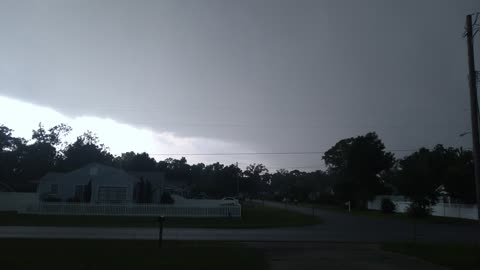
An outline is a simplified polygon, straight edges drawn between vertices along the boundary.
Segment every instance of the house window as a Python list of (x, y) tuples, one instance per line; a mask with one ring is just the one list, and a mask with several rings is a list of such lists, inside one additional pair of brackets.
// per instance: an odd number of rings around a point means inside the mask
[(101, 186), (103, 187), (99, 187), (98, 194), (98, 200), (99, 202), (112, 203), (121, 203), (126, 201), (127, 199), (127, 188), (125, 187), (117, 187)]
[(50, 192), (54, 194), (57, 194), (58, 192), (58, 184), (51, 184), (50, 188), (51, 188)]

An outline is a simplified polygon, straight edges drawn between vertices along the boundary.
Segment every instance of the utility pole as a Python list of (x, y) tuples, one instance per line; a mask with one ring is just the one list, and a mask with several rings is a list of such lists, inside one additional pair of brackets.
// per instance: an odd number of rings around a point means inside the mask
[(469, 83), (470, 96), (471, 118), (473, 148), (474, 171), (476, 186), (477, 212), (477, 216), (480, 222), (480, 149), (479, 124), (478, 111), (479, 113), (478, 105), (477, 88), (476, 83), (477, 79), (474, 60), (473, 33), (472, 15), (466, 15), (466, 32), (468, 53)]
[[(237, 174), (236, 178), (237, 190), (237, 199), (238, 201), (240, 197), (240, 193), (239, 190), (240, 192), (239, 183), (239, 178)], [(238, 163), (237, 161), (235, 166), (238, 168)]]

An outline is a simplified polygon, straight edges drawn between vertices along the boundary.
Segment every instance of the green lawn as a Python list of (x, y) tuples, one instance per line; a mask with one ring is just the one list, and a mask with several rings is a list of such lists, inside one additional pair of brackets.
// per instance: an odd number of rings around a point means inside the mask
[(79, 270), (110, 269), (121, 270), (164, 269), (168, 270), (179, 269), (197, 270), (202, 269), (215, 270), (232, 269), (268, 269), (268, 263), (263, 253), (259, 250), (233, 242), (187, 241), (165, 241), (161, 250), (157, 246), (157, 241), (119, 240), (40, 240), (18, 239), (0, 239), (0, 262), (2, 269), (46, 269), (53, 270), (60, 269)]
[[(203, 228), (261, 228), (311, 225), (320, 223), (321, 219), (315, 217), (281, 209), (264, 207), (260, 205), (248, 203), (242, 207), (242, 218), (166, 218), (165, 227), (180, 227)], [(106, 216), (59, 216), (29, 215), (10, 213), (0, 213), (0, 226), (87, 226), (110, 227), (157, 227), (157, 217), (138, 217)]]
[(420, 258), (438, 265), (446, 266), (454, 270), (468, 270), (473, 269), (477, 270), (480, 269), (480, 245), (452, 244), (436, 244), (402, 243), (386, 243), (381, 246), (384, 250), (403, 254)]

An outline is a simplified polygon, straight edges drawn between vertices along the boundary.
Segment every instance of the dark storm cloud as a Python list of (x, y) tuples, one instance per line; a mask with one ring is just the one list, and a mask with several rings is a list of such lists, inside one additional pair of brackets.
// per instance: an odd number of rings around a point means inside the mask
[[(122, 122), (186, 136), (213, 138), (242, 143), (260, 151), (325, 150), (340, 139), (376, 130), (390, 149), (414, 148), (441, 143), (448, 145), (470, 145), (468, 137), (459, 138), (457, 134), (469, 129), (465, 41), (461, 38), (465, 14), (480, 10), (479, 1), (205, 1), (78, 1), (2, 1), (0, 15), (0, 30), (2, 37), (0, 52), (0, 89), (5, 95), (54, 108), (70, 116), (84, 115), (107, 116)], [(320, 157), (271, 157), (277, 164), (321, 164)]]

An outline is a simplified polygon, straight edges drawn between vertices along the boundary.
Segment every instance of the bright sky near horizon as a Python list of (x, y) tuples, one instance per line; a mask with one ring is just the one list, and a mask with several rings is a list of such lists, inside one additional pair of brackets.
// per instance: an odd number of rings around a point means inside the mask
[[(28, 140), (31, 139), (32, 130), (37, 129), (40, 122), (47, 129), (61, 123), (66, 123), (72, 127), (72, 132), (65, 138), (67, 142), (72, 142), (78, 136), (89, 130), (95, 133), (99, 138), (101, 143), (105, 143), (112, 154), (117, 155), (129, 151), (150, 153), (155, 159), (160, 160), (164, 159), (170, 156), (155, 155), (159, 153), (185, 153), (236, 152), (248, 152), (247, 148), (219, 140), (189, 137), (181, 137), (169, 132), (163, 132), (159, 133), (149, 129), (136, 127), (110, 119), (91, 116), (68, 117), (52, 109), (5, 97), (0, 96), (0, 123), (1, 123), (14, 130), (14, 135)], [(187, 156), (189, 162), (213, 162), (217, 160), (206, 157), (194, 157)], [(178, 156), (171, 156), (174, 158), (181, 158)]]

